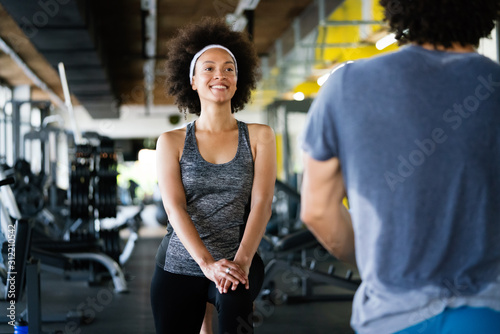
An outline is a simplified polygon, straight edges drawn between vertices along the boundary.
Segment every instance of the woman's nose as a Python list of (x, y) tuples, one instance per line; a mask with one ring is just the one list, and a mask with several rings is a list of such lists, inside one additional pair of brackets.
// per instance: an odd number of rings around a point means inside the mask
[(214, 72), (214, 76), (218, 78), (221, 77), (225, 77), (225, 74), (223, 70), (217, 69)]

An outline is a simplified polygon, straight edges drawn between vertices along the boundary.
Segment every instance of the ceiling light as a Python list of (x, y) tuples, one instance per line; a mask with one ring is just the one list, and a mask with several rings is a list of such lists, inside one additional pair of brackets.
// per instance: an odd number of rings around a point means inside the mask
[(240, 15), (240, 16), (233, 14), (227, 14), (226, 17), (226, 21), (231, 27), (233, 31), (243, 31), (248, 23), (248, 21), (246, 17)]
[(299, 101), (303, 101), (305, 98), (305, 96), (303, 92), (296, 92), (298, 93), (294, 93), (293, 96), (294, 100)]
[(242, 14), (245, 10), (255, 10), (255, 9), (258, 5), (260, 1), (261, 0), (240, 0), (235, 11), (236, 14), (238, 15)]

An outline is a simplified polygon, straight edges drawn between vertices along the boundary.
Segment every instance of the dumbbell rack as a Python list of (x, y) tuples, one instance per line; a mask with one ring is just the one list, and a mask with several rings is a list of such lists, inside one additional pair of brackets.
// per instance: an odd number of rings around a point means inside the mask
[[(118, 263), (121, 252), (121, 242), (118, 230), (103, 230), (100, 226), (100, 219), (116, 217), (117, 209), (117, 161), (113, 140), (98, 135), (98, 145), (92, 145), (92, 141), (86, 144), (76, 145), (74, 158), (71, 162), (70, 173), (70, 188), (69, 192), (70, 206), (70, 218), (75, 220), (65, 239), (77, 243), (85, 242), (94, 246)], [(99, 282), (99, 274), (108, 272), (94, 266), (93, 261), (87, 262), (84, 257), (83, 265), (89, 266), (90, 274), (89, 283)]]
[(112, 146), (109, 142), (102, 140), (99, 150), (90, 144), (78, 145), (76, 150), (75, 159), (71, 162), (70, 181), (70, 214), (72, 219), (82, 219), (107, 218), (116, 217), (117, 197), (117, 187), (116, 154)]

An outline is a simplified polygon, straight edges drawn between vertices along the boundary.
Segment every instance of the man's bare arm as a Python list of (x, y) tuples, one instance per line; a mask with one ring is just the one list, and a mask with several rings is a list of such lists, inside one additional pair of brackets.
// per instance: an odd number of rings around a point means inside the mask
[(354, 234), (350, 214), (343, 204), (342, 201), (346, 193), (343, 181), (341, 167), (338, 158), (332, 158), (326, 161), (319, 161), (312, 158), (306, 153), (304, 153), (304, 172), (301, 195), (301, 219), (308, 227), (324, 247), (332, 254), (340, 260), (355, 264)]

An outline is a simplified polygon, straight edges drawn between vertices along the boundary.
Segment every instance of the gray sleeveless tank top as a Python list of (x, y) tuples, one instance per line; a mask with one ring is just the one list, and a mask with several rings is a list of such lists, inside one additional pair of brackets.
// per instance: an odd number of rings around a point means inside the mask
[[(237, 153), (231, 161), (221, 164), (212, 164), (203, 159), (198, 149), (195, 134), (195, 122), (189, 123), (186, 129), (186, 136), (182, 156), (180, 161), (181, 177), (185, 192), (188, 212), (202, 240), (210, 253), (216, 261), (225, 258), (230, 259), (234, 258), (240, 242), (249, 212), (251, 191), (253, 182), (254, 166), (247, 125), (242, 122), (238, 121), (238, 144)], [(170, 235), (166, 235), (158, 251), (157, 260), (161, 259), (164, 270), (174, 273), (193, 276), (204, 276), (203, 272), (184, 247), (175, 232)]]

